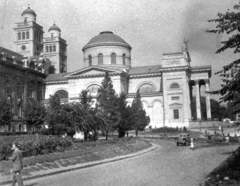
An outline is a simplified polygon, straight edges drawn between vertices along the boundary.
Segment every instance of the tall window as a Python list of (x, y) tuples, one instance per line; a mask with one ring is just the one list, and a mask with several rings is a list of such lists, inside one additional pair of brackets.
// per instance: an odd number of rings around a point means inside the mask
[(29, 39), (29, 32), (27, 30), (26, 35), (26, 39)]
[(22, 39), (25, 39), (25, 32), (23, 32), (22, 35)]
[(50, 52), (52, 52), (52, 46), (50, 46)]
[(21, 33), (19, 31), (18, 36), (18, 40), (21, 40)]
[(116, 64), (116, 55), (117, 54), (113, 53), (111, 55), (111, 64)]
[(92, 64), (92, 56), (90, 54), (88, 58), (89, 58), (89, 66), (93, 65)]
[(126, 59), (126, 55), (124, 53), (122, 56), (122, 61), (124, 66), (126, 64), (125, 57)]
[(47, 51), (45, 52), (48, 52), (48, 48), (50, 47), (46, 46), (45, 50)]
[(98, 64), (101, 65), (103, 64), (103, 54), (99, 54), (98, 57)]
[(53, 46), (53, 52), (57, 51), (56, 50), (56, 46), (54, 44)]
[(175, 119), (179, 119), (179, 110), (177, 109), (173, 109), (174, 120)]

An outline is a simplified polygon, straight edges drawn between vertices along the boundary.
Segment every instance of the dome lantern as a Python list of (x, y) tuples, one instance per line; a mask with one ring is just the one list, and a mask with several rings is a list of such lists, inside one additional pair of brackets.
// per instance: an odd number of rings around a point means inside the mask
[(28, 6), (28, 8), (24, 10), (22, 14), (21, 14), (24, 19), (24, 21), (34, 21), (35, 23), (36, 19), (36, 15), (37, 16), (35, 12), (29, 7), (31, 6)]
[(51, 35), (52, 36), (61, 36), (61, 31), (59, 27), (55, 24), (55, 21), (53, 25), (53, 26), (50, 27), (48, 31)]

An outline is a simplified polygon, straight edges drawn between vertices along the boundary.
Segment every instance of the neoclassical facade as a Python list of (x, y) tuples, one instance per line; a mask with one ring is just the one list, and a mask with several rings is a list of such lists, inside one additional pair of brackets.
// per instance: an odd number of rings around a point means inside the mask
[[(191, 100), (193, 97), (192, 87), (195, 87), (197, 118), (195, 119), (201, 120), (200, 99), (200, 86), (205, 84), (206, 90), (209, 90), (209, 79), (211, 75), (211, 66), (203, 66), (193, 67), (190, 65), (191, 59), (187, 47), (187, 42), (185, 41), (181, 52), (175, 53), (163, 54), (162, 63), (158, 65), (150, 66), (140, 66), (136, 67), (132, 66), (131, 52), (132, 48), (129, 44), (120, 37), (109, 31), (105, 31), (94, 37), (82, 48), (84, 59), (83, 57), (84, 68), (69, 73), (57, 74), (50, 74), (46, 79), (46, 91), (45, 98), (48, 99), (50, 95), (57, 94), (65, 100), (70, 102), (79, 101), (79, 94), (81, 90), (88, 89), (94, 98), (106, 72), (110, 73), (114, 88), (119, 95), (122, 92), (126, 93), (128, 97), (127, 102), (131, 104), (136, 94), (137, 90), (140, 90), (142, 100), (144, 108), (151, 119), (150, 125), (153, 127), (161, 127), (165, 126), (174, 127), (188, 127), (192, 117), (191, 108), (192, 110)], [(210, 100), (209, 95), (207, 95), (207, 118), (211, 120)]]
[[(205, 90), (209, 91), (209, 80), (211, 76), (211, 66), (191, 66), (191, 61), (187, 46), (187, 41), (183, 41), (182, 51), (175, 53), (171, 53), (163, 54), (157, 65), (149, 66), (146, 61), (145, 66), (133, 66), (134, 60), (131, 56), (132, 47), (122, 38), (110, 31), (105, 31), (92, 38), (82, 49), (83, 55), (83, 59), (79, 59), (79, 63), (83, 63), (84, 68), (71, 72), (67, 72), (67, 45), (65, 40), (61, 38), (61, 29), (55, 24), (49, 28), (49, 35), (43, 38), (43, 29), (40, 25), (36, 23), (36, 13), (28, 7), (22, 14), (23, 20), (14, 27), (16, 35), (16, 53), (3, 48), (1, 50), (0, 71), (1, 77), (1, 87), (0, 96), (9, 95), (13, 98), (15, 113), (22, 112), (17, 109), (19, 97), (27, 102), (30, 98), (47, 101), (51, 95), (58, 94), (62, 102), (75, 102), (79, 101), (79, 95), (82, 90), (88, 89), (95, 99), (97, 95), (97, 91), (101, 84), (106, 72), (108, 72), (112, 80), (115, 91), (119, 94), (123, 92), (127, 94), (127, 103), (131, 104), (139, 89), (144, 108), (151, 119), (150, 124), (153, 128), (166, 126), (171, 127), (191, 127), (190, 124), (193, 119), (200, 120), (202, 119), (200, 100), (201, 87), (205, 86)], [(206, 100), (207, 119), (211, 119), (210, 98), (207, 93)], [(191, 101), (194, 97), (196, 101), (197, 118), (193, 118), (192, 113), (193, 106)], [(12, 79), (12, 84), (8, 85), (9, 79)], [(8, 61), (3, 57), (7, 55)]]

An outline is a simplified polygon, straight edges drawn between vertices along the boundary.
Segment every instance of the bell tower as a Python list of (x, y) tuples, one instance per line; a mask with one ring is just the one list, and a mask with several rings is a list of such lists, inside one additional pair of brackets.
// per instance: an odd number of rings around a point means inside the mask
[(44, 47), (44, 56), (50, 59), (54, 68), (54, 73), (63, 73), (67, 72), (67, 47), (66, 40), (62, 39), (61, 36), (61, 31), (59, 27), (54, 23), (53, 26), (50, 27), (48, 31), (50, 36), (46, 38), (45, 37), (43, 41)]
[(23, 19), (22, 22), (16, 23), (16, 25), (14, 29), (16, 34), (16, 40), (15, 42), (16, 46), (16, 50), (19, 54), (24, 55), (30, 57), (39, 56), (43, 49), (43, 27), (37, 24), (36, 21), (37, 14), (28, 6), (28, 8), (21, 14)]

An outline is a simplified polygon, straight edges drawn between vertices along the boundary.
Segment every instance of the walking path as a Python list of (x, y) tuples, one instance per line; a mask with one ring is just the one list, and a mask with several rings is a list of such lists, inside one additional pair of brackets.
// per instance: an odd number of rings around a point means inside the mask
[[(138, 152), (126, 155), (119, 156), (112, 158), (98, 161), (94, 161), (85, 163), (76, 164), (77, 160), (78, 157), (70, 158), (71, 159), (58, 160), (51, 163), (46, 163), (29, 166), (28, 166), (23, 169), (31, 169), (31, 174), (27, 175), (23, 174), (23, 179), (25, 180), (29, 180), (38, 178), (46, 176), (50, 176), (55, 174), (62, 173), (79, 169), (81, 169), (98, 165), (102, 164), (116, 161), (141, 155), (154, 150), (158, 147), (156, 144), (152, 144), (152, 146), (148, 148)], [(10, 184), (12, 179), (11, 175), (7, 175), (5, 176), (1, 176), (0, 179), (0, 185)]]

